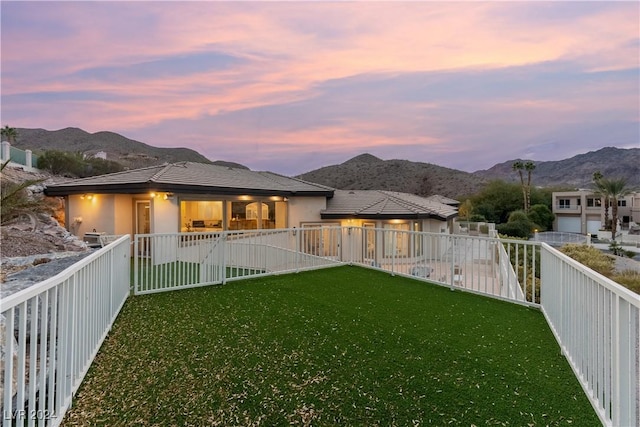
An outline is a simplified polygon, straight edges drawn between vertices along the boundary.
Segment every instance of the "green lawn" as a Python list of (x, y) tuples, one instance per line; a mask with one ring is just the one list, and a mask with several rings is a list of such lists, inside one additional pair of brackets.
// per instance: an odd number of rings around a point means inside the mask
[(532, 309), (358, 267), (339, 267), (310, 272), (253, 279), (214, 286), (130, 298), (95, 361), (65, 421), (65, 425), (225, 425), (400, 425), (505, 425), (512, 426), (545, 425), (595, 426), (600, 424), (539, 311)]

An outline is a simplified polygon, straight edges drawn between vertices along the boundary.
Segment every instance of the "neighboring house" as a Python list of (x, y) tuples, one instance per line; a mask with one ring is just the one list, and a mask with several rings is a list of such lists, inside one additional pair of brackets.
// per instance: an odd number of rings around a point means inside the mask
[[(554, 230), (584, 234), (596, 234), (604, 226), (605, 216), (605, 207), (604, 198), (590, 190), (577, 190), (573, 191), (552, 192), (553, 211), (555, 215)], [(632, 193), (618, 200), (618, 219), (622, 228), (627, 228), (631, 222), (640, 220), (640, 193)], [(612, 219), (612, 211), (609, 206), (609, 218)]]
[(134, 234), (304, 227), (317, 227), (321, 225), (362, 225), (420, 231), (448, 231), (452, 220), (457, 214), (456, 208), (436, 201), (408, 194), (377, 191), (344, 191), (268, 172), (261, 172), (200, 163), (183, 162), (139, 169), (47, 185), (45, 195), (66, 197), (66, 229), (79, 236), (95, 231), (110, 234)]

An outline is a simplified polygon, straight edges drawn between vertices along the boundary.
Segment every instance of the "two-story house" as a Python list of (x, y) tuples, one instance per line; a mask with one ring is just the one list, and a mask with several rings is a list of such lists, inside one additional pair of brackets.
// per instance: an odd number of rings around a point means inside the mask
[[(573, 191), (553, 192), (552, 197), (553, 211), (555, 215), (554, 230), (584, 234), (590, 233), (595, 235), (604, 227), (605, 217), (605, 205), (604, 198), (591, 190), (577, 190)], [(640, 193), (635, 192), (628, 195), (618, 200), (618, 209), (617, 216), (622, 229), (628, 228), (630, 222), (638, 222), (640, 218)], [(609, 206), (609, 218), (612, 219), (612, 213), (611, 206)]]

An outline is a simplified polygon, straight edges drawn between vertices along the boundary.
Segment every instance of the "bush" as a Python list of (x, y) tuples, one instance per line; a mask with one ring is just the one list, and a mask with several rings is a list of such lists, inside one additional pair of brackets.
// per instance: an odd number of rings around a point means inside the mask
[(508, 218), (508, 222), (525, 221), (530, 221), (527, 215), (524, 211), (520, 210), (515, 211), (511, 212)]
[(526, 221), (517, 221), (509, 222), (505, 224), (500, 224), (495, 227), (500, 234), (504, 235), (527, 239), (530, 237), (532, 228), (531, 229), (531, 224), (528, 220)]
[(609, 277), (613, 274), (615, 261), (612, 257), (605, 254), (596, 248), (582, 244), (566, 244), (560, 248), (560, 251), (573, 259), (605, 276)]
[(609, 251), (610, 249), (611, 253), (617, 256), (621, 256), (624, 254), (624, 250), (620, 245), (618, 242), (614, 241), (609, 245)]
[(555, 216), (549, 208), (549, 207), (543, 204), (536, 204), (531, 207), (528, 216), (529, 220), (537, 225), (537, 228), (541, 231), (546, 231), (552, 229)]
[[(51, 213), (51, 206), (43, 199), (36, 199), (31, 196), (28, 187), (42, 182), (44, 180), (29, 180), (18, 183), (13, 182), (5, 178), (0, 181), (0, 222), (3, 226), (23, 216), (30, 217), (35, 228), (35, 220), (33, 215), (42, 212)], [(8, 165), (9, 159), (0, 166), (0, 172)]]
[(472, 222), (485, 222), (487, 221), (484, 215), (478, 214), (473, 214), (469, 217), (469, 221)]
[(123, 166), (116, 162), (97, 158), (86, 158), (80, 153), (65, 152), (56, 150), (49, 150), (38, 157), (38, 168), (46, 170), (56, 175), (61, 175), (80, 178), (99, 175), (116, 172), (124, 170)]
[(640, 294), (640, 273), (632, 270), (627, 270), (614, 275), (611, 279), (634, 292)]

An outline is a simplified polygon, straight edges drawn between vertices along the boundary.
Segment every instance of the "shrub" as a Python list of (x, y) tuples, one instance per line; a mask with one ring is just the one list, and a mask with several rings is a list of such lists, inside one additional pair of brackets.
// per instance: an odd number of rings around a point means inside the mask
[(47, 170), (54, 174), (81, 178), (86, 177), (107, 174), (124, 170), (123, 166), (116, 162), (97, 158), (85, 158), (82, 153), (65, 152), (56, 150), (49, 150), (38, 157), (38, 168)]
[(524, 211), (520, 210), (515, 211), (511, 212), (508, 218), (508, 222), (525, 221), (530, 221), (527, 215)]
[[(42, 182), (44, 180), (28, 180), (20, 183), (16, 183), (4, 178), (0, 182), (0, 222), (3, 226), (21, 217), (29, 217), (35, 228), (35, 219), (34, 214), (42, 212), (51, 213), (51, 207), (45, 200), (32, 198), (27, 188), (28, 187)], [(0, 172), (8, 165), (9, 159), (0, 166)]]
[(622, 256), (624, 252), (624, 250), (620, 245), (618, 242), (614, 241), (609, 245), (609, 251), (610, 249), (611, 253), (617, 256)]
[(640, 273), (636, 271), (630, 270), (626, 270), (622, 272), (614, 275), (611, 279), (634, 292), (640, 294)]
[(531, 221), (537, 225), (537, 227), (540, 231), (544, 231), (549, 230), (553, 228), (553, 223), (555, 216), (549, 208), (549, 207), (543, 204), (536, 204), (531, 207), (529, 212), (528, 217)]
[(511, 236), (515, 237), (529, 239), (531, 232), (531, 223), (527, 220), (525, 221), (517, 221), (509, 222), (505, 224), (500, 224), (496, 226), (498, 232), (503, 235)]
[(487, 220), (484, 215), (480, 214), (473, 214), (469, 217), (469, 221), (474, 222), (486, 222)]
[(613, 273), (615, 261), (612, 257), (605, 254), (596, 248), (582, 244), (566, 244), (560, 248), (560, 251), (570, 257), (595, 271), (596, 271), (610, 278)]

